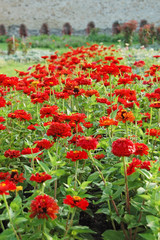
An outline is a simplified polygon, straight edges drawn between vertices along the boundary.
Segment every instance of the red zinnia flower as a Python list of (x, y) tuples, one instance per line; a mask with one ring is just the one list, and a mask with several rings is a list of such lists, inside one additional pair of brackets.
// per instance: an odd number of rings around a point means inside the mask
[(0, 124), (0, 130), (5, 130), (6, 128), (7, 127), (2, 124)]
[(3, 97), (0, 97), (0, 108), (3, 107), (5, 107), (6, 101)]
[(22, 184), (25, 179), (23, 176), (23, 173), (21, 173), (19, 174), (17, 170), (12, 170), (11, 174), (7, 177), (8, 180), (14, 182), (12, 183), (18, 184), (20, 181)]
[(48, 219), (49, 216), (53, 221), (56, 217), (57, 218), (56, 214), (58, 213), (59, 208), (57, 204), (53, 198), (47, 195), (38, 195), (32, 202), (30, 208), (31, 206), (31, 211), (30, 209), (31, 215), (30, 213), (30, 218), (34, 218), (36, 215), (38, 218), (39, 219)]
[(101, 119), (100, 117), (99, 124), (101, 126), (105, 126), (116, 125), (117, 126), (118, 125), (118, 121), (117, 121), (105, 116), (104, 115)]
[(40, 150), (47, 149), (48, 149), (52, 147), (54, 143), (49, 141), (50, 140), (44, 139), (40, 140), (38, 142), (38, 140), (33, 143), (36, 144), (36, 148), (37, 146)]
[(4, 195), (9, 195), (8, 191), (15, 190), (16, 190), (16, 186), (15, 183), (14, 183), (11, 181), (6, 180), (6, 181), (1, 182), (0, 185), (0, 195), (6, 194)]
[(83, 159), (87, 159), (88, 157), (87, 153), (84, 151), (69, 151), (71, 152), (67, 152), (66, 158), (71, 159), (73, 161), (75, 161)]
[(16, 150), (12, 150), (8, 149), (9, 150), (5, 151), (4, 155), (7, 159), (7, 157), (11, 159), (16, 158), (17, 158), (21, 155), (20, 151)]
[(155, 136), (156, 136), (157, 139), (160, 135), (160, 130), (154, 129), (146, 129), (146, 135)]
[(135, 150), (135, 144), (130, 140), (125, 138), (122, 138), (118, 139), (112, 143), (112, 153), (116, 156), (120, 157), (125, 156), (129, 157), (130, 155), (134, 154)]
[(96, 138), (90, 137), (92, 136), (86, 137), (83, 136), (79, 138), (77, 142), (77, 146), (79, 146), (84, 149), (89, 150), (93, 149), (91, 150), (93, 150), (97, 148), (98, 142)]
[(27, 120), (28, 121), (32, 119), (31, 114), (30, 114), (23, 110), (15, 110), (15, 112), (14, 113), (10, 113), (9, 112), (8, 117), (12, 118), (16, 118), (21, 120), (19, 121)]
[(36, 130), (35, 126), (41, 126), (38, 124), (33, 124), (35, 125), (32, 124), (30, 125), (26, 128), (33, 131)]
[(33, 174), (31, 175), (30, 180), (30, 181), (34, 181), (38, 183), (42, 183), (48, 180), (52, 179), (51, 175), (47, 174), (44, 172), (40, 173), (36, 173), (35, 175)]
[(42, 118), (47, 117), (52, 117), (54, 113), (55, 115), (57, 112), (58, 107), (54, 105), (53, 106), (49, 106), (43, 107), (40, 109), (40, 115), (41, 113), (40, 117)]
[(142, 162), (141, 160), (134, 158), (133, 158), (131, 163), (129, 163), (129, 166), (127, 168), (127, 175), (130, 175), (135, 172), (136, 169), (134, 168), (139, 168), (141, 166)]
[(116, 120), (121, 121), (124, 123), (127, 121), (133, 122), (135, 118), (132, 112), (131, 111), (129, 112), (125, 111), (127, 110), (122, 109), (121, 110), (117, 112), (116, 119)]
[(143, 67), (145, 64), (145, 62), (141, 60), (139, 61), (135, 61), (135, 63), (133, 65), (137, 67)]
[(71, 136), (71, 127), (67, 124), (63, 123), (53, 122), (50, 126), (48, 130), (47, 131), (47, 136), (53, 136), (55, 138), (60, 137), (64, 138), (63, 137)]
[(144, 155), (148, 155), (148, 150), (149, 150), (148, 146), (143, 143), (135, 143), (136, 151), (135, 150), (134, 155), (139, 155), (143, 156)]
[(155, 102), (149, 105), (149, 107), (158, 108), (160, 108), (160, 101), (156, 101), (158, 102)]
[(0, 118), (0, 122), (4, 122), (5, 120), (1, 115)]
[(83, 210), (86, 210), (89, 204), (87, 200), (84, 198), (82, 199), (81, 197), (77, 196), (73, 196), (73, 197), (69, 195), (68, 196), (67, 194), (66, 199), (63, 200), (63, 203), (71, 206), (71, 208), (76, 207), (77, 207)]
[(96, 154), (98, 155), (94, 155), (94, 158), (98, 160), (99, 160), (105, 157), (105, 155), (103, 154)]

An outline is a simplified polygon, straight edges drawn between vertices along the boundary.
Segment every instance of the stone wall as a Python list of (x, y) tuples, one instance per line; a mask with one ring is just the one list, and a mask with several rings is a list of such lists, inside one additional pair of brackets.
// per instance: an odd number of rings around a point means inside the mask
[(0, 0), (0, 24), (4, 24), (6, 28), (13, 25), (18, 26), (23, 23), (30, 29), (38, 33), (40, 28), (42, 24), (46, 22), (51, 32), (57, 31), (57, 34), (60, 34), (60, 30), (65, 22), (70, 22), (73, 28), (75, 33), (79, 31), (83, 31), (86, 27), (89, 21), (94, 21), (97, 28), (102, 29), (111, 29), (113, 22), (117, 20), (121, 23), (125, 22), (132, 19), (139, 21), (145, 18), (149, 23), (153, 23), (157, 26), (160, 26), (160, 16), (159, 12), (160, 8), (160, 0), (33, 0)]

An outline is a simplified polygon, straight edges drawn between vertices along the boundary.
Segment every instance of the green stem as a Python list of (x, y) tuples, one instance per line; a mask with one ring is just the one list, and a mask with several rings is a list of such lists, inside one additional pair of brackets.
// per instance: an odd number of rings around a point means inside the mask
[[(57, 191), (57, 178), (54, 183), (54, 199), (56, 199)], [(58, 151), (59, 143), (59, 139), (57, 139), (56, 146), (56, 158), (58, 155)], [(56, 164), (56, 169), (54, 170), (57, 170), (58, 166)]]
[(96, 168), (99, 173), (99, 174), (101, 177), (104, 183), (105, 185), (106, 183), (106, 182), (104, 178), (103, 174), (99, 168), (98, 167), (97, 165), (96, 167), (95, 161), (90, 151), (89, 150), (88, 154), (90, 158), (91, 159), (93, 164)]
[(68, 232), (72, 226), (73, 224), (73, 220), (75, 215), (76, 209), (75, 207), (73, 210), (73, 211), (70, 221), (69, 225), (67, 226), (66, 231), (64, 235), (64, 238), (63, 239), (65, 240), (65, 238), (68, 233)]
[(125, 182), (126, 192), (125, 190), (126, 202), (127, 211), (130, 215), (130, 204), (129, 193), (128, 186), (127, 173), (126, 168), (125, 157), (121, 157), (123, 158), (124, 173), (125, 178)]
[(0, 220), (1, 227), (3, 231), (5, 230), (2, 220)]
[(127, 121), (125, 122), (126, 128), (126, 136), (128, 139), (128, 128)]
[(78, 180), (77, 177), (78, 173), (77, 175), (78, 169), (78, 167), (79, 161), (76, 161), (75, 164), (75, 177), (74, 190), (76, 190), (77, 180)]
[[(112, 212), (110, 204), (110, 200), (106, 201), (108, 202), (108, 206), (110, 214), (110, 217), (112, 213)], [(115, 224), (113, 219), (111, 218), (111, 221), (113, 229), (116, 231), (116, 229)]]
[(17, 240), (21, 240), (20, 239), (13, 225), (10, 213), (8, 204), (6, 199), (5, 194), (3, 194), (3, 198), (6, 208), (10, 222), (12, 228), (14, 233), (15, 233)]

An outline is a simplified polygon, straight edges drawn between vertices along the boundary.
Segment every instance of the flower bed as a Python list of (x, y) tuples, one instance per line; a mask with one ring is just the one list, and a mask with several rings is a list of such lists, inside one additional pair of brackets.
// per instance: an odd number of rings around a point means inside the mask
[(70, 47), (69, 51), (59, 56), (56, 53), (50, 56), (46, 55), (41, 58), (46, 62), (35, 64), (25, 72), (17, 71), (19, 77), (10, 77), (0, 73), (0, 154), (1, 170), (0, 175), (1, 215), (0, 219), (1, 225), (0, 239), (34, 239), (52, 239), (56, 240), (79, 239), (102, 239), (107, 240), (114, 239), (127, 240), (158, 239), (159, 233), (159, 213), (160, 209), (159, 196), (159, 180), (160, 174), (159, 170), (160, 106), (160, 99), (159, 76), (160, 68), (159, 61), (160, 55), (149, 54), (148, 61), (141, 58), (142, 48), (138, 57), (126, 49), (115, 50), (113, 46), (107, 47), (95, 44), (75, 49)]

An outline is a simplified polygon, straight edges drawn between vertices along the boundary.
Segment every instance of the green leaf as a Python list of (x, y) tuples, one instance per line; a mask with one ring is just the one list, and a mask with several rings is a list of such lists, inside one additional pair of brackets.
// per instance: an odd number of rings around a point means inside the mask
[(103, 236), (103, 240), (124, 240), (125, 239), (122, 231), (107, 230), (102, 234)]
[(155, 240), (155, 236), (154, 238), (153, 233), (143, 233), (141, 234), (137, 234), (140, 236), (144, 239), (147, 240)]
[(15, 224), (19, 225), (20, 224), (28, 221), (28, 219), (23, 217), (19, 217), (15, 219), (14, 222)]
[(15, 199), (11, 202), (10, 206), (13, 211), (17, 211), (20, 210), (21, 206), (22, 200), (18, 194)]
[(12, 229), (7, 229), (0, 234), (0, 239), (3, 240), (16, 240), (15, 234), (14, 233)]
[[(47, 233), (43, 233), (46, 238), (46, 240), (53, 240), (53, 238), (49, 235)], [(54, 237), (54, 239), (55, 239), (55, 238)]]
[(84, 190), (91, 182), (92, 181), (84, 181), (80, 186), (80, 188)]
[(88, 181), (92, 182), (98, 178), (99, 177), (99, 173), (97, 172), (95, 172), (88, 177)]
[(147, 215), (146, 218), (148, 224), (146, 225), (150, 227), (153, 232), (158, 232), (159, 230), (160, 222), (160, 218), (156, 217), (152, 215)]
[(144, 169), (138, 169), (138, 171), (148, 179), (152, 178), (152, 175), (148, 170)]
[(96, 233), (92, 230), (88, 228), (90, 227), (84, 226), (75, 226), (71, 228), (73, 233), (74, 230), (74, 234), (77, 233)]
[(50, 169), (48, 167), (45, 163), (38, 160), (37, 161), (38, 163), (44, 171), (48, 174), (50, 173)]

